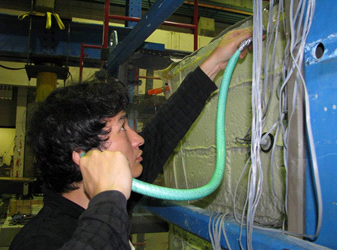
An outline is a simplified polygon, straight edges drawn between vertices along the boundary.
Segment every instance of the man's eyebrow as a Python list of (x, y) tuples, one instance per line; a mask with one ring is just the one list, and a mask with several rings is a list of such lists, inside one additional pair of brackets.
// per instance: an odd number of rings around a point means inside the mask
[(128, 115), (129, 114), (125, 113), (121, 115), (118, 120), (120, 120), (118, 121), (124, 120), (128, 118)]

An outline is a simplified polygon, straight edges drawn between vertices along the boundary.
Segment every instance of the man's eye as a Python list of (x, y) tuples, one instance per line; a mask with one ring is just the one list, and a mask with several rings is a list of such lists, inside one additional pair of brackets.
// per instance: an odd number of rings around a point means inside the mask
[(122, 131), (125, 131), (124, 124), (121, 128)]

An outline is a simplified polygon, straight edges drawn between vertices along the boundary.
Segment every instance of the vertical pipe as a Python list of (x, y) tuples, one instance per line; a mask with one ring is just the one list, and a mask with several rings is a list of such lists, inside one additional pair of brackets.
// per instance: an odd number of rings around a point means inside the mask
[[(153, 79), (149, 78), (147, 78), (146, 81), (146, 91), (145, 91), (147, 95), (148, 91), (149, 91), (153, 89)], [(152, 70), (147, 70), (146, 75), (146, 77), (154, 77), (154, 71)]]
[(27, 120), (27, 101), (28, 89), (24, 87), (18, 87), (17, 99), (16, 116), (15, 142), (15, 149), (13, 153), (14, 157), (13, 162), (13, 170), (10, 177), (22, 177), (25, 169), (24, 163), (25, 155), (25, 133), (23, 128), (25, 128)]
[[(303, 87), (298, 87), (296, 107), (292, 107), (294, 91), (294, 87), (296, 80), (296, 76), (297, 70), (295, 70), (289, 81), (287, 89), (288, 93), (288, 111), (289, 111), (295, 108), (295, 112), (292, 116), (289, 129), (288, 154), (288, 164), (289, 168), (288, 173), (288, 197), (287, 195), (288, 202), (287, 206), (288, 226), (288, 231), (300, 234), (305, 234), (305, 175), (306, 157), (305, 150), (306, 146), (304, 116), (304, 104), (303, 102), (304, 98)], [(290, 41), (290, 24), (288, 19), (286, 19), (286, 39)], [(285, 11), (287, 15), (290, 15), (290, 1), (285, 1)], [(294, 0), (294, 8), (297, 7), (299, 0)], [(288, 67), (292, 67), (292, 62), (287, 62)], [(303, 66), (302, 68), (299, 70), (303, 70)]]
[[(28, 39), (27, 54), (27, 64), (29, 64), (30, 52), (31, 39), (32, 23), (32, 17), (33, 16), (29, 15), (29, 30)], [(33, 12), (34, 0), (31, 0), (31, 10), (29, 11)]]
[(83, 64), (84, 58), (84, 44), (82, 41), (81, 45), (80, 56), (80, 67), (79, 78), (79, 82), (82, 82)]
[(66, 60), (66, 65), (68, 68), (69, 56), (69, 50), (70, 38), (71, 26), (71, 22), (68, 23), (67, 39), (67, 45)]
[(135, 95), (138, 96), (139, 94), (139, 86), (138, 82), (139, 78), (138, 79), (139, 72), (139, 68), (135, 67), (135, 75), (134, 79), (135, 83)]
[(194, 27), (195, 25), (194, 30), (194, 50), (197, 50), (198, 48), (198, 0), (194, 0)]
[(35, 102), (43, 102), (48, 95), (54, 90), (56, 89), (57, 83), (57, 74), (53, 72), (45, 72), (41, 71), (37, 73), (36, 80), (36, 89)]

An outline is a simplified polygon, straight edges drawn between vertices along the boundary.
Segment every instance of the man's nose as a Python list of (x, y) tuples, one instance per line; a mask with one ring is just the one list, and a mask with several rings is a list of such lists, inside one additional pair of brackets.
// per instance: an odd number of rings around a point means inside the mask
[(132, 145), (133, 147), (137, 147), (138, 145), (138, 147), (144, 144), (144, 138), (137, 133), (136, 131), (132, 130), (131, 134), (132, 140)]

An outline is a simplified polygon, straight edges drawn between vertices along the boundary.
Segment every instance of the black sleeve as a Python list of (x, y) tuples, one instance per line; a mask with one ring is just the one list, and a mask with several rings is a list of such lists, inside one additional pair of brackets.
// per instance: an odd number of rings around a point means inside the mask
[(83, 250), (100, 249), (130, 249), (129, 241), (130, 227), (130, 221), (126, 209), (127, 202), (125, 197), (121, 192), (115, 191), (106, 191), (95, 196), (90, 202), (88, 208), (80, 217), (78, 226), (73, 235), (71, 240), (66, 243), (61, 249), (63, 250), (70, 249), (79, 249)]
[[(157, 113), (140, 134), (144, 137), (146, 143), (142, 146), (143, 154), (143, 172), (139, 179), (151, 183), (156, 179), (170, 155), (187, 132), (200, 113), (203, 109), (208, 98), (218, 88), (214, 83), (198, 66), (194, 71), (188, 74), (176, 92), (162, 105)], [(133, 192), (127, 206), (129, 211), (135, 206), (142, 196)]]

